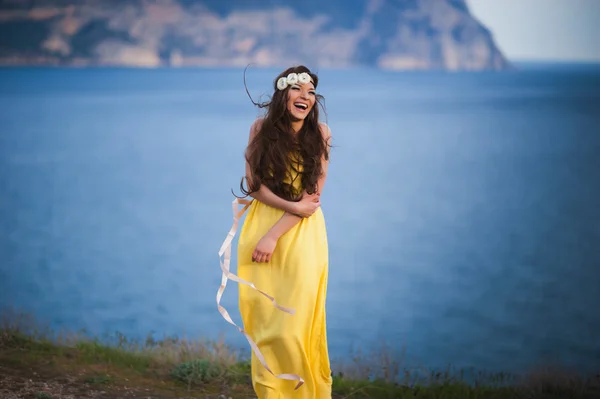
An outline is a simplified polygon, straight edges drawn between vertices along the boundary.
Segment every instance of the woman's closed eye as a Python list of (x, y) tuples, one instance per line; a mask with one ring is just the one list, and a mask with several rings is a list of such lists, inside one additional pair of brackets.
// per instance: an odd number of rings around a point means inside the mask
[[(297, 90), (295, 91), (301, 90), (301, 87), (297, 85), (292, 85), (290, 89), (293, 90)], [(309, 90), (308, 94), (313, 95), (313, 96), (316, 95), (316, 94), (315, 90)]]

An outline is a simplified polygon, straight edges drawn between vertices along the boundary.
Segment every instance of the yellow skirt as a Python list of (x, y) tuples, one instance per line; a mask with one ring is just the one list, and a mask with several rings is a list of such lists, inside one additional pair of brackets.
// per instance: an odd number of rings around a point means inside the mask
[(328, 273), (328, 246), (325, 222), (321, 208), (308, 218), (302, 220), (279, 239), (275, 250), (269, 263), (252, 263), (252, 254), (258, 242), (283, 215), (283, 211), (253, 200), (248, 210), (239, 236), (238, 249), (238, 274), (240, 278), (253, 283), (260, 290), (274, 297), (278, 304), (296, 310), (292, 315), (275, 308), (267, 298), (247, 285), (239, 285), (239, 306), (245, 330), (258, 346), (270, 368), (276, 375), (286, 373), (299, 375), (306, 382), (295, 391), (296, 382), (277, 378), (268, 372), (253, 353), (251, 362), (253, 387), (259, 399), (288, 399), (292, 398), (323, 399), (331, 398), (332, 379), (327, 345), (325, 308)]

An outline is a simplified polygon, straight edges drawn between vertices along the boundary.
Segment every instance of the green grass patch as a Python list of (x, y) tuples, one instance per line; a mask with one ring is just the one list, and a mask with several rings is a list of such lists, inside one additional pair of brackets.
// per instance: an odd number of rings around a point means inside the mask
[(104, 345), (96, 341), (90, 342), (80, 342), (75, 345), (77, 352), (78, 358), (82, 361), (89, 364), (105, 363), (110, 365), (119, 367), (130, 368), (138, 372), (144, 372), (148, 370), (152, 363), (150, 356), (143, 353), (130, 352), (123, 349)]
[(197, 359), (195, 360), (180, 364), (174, 367), (170, 374), (170, 376), (178, 380), (187, 384), (192, 384), (199, 385), (204, 384), (216, 379), (224, 376), (226, 371), (223, 367), (218, 364), (211, 362), (207, 359)]
[(86, 377), (82, 380), (86, 383), (91, 384), (100, 384), (105, 385), (109, 384), (113, 382), (113, 378), (111, 376), (104, 374), (106, 375), (94, 375)]
[(436, 398), (458, 399), (481, 398), (511, 398), (516, 396), (509, 396), (515, 393), (513, 388), (474, 387), (463, 383), (451, 383), (435, 384), (427, 386), (404, 386), (397, 383), (392, 383), (380, 380), (368, 381), (347, 380), (341, 377), (335, 377), (333, 389), (336, 393), (341, 395), (346, 398), (375, 398), (384, 399), (411, 398), (432, 399)]
[[(190, 340), (173, 337), (157, 340), (150, 337), (142, 341), (129, 340), (119, 332), (108, 340), (92, 339), (81, 334), (44, 335), (30, 324), (25, 328), (14, 322), (0, 326), (0, 366), (21, 368), (29, 373), (38, 364), (58, 370), (86, 369), (79, 382), (109, 388), (125, 385), (147, 391), (152, 385), (203, 393), (227, 391), (232, 398), (252, 396), (250, 361), (244, 359), (221, 341)], [(334, 365), (333, 398), (419, 399), (539, 398), (543, 399), (574, 398), (589, 399), (600, 397), (600, 376), (585, 378), (567, 372), (559, 368), (540, 369), (519, 378), (507, 373), (488, 374), (459, 371), (432, 372), (402, 367), (402, 356), (393, 352), (390, 348), (382, 348), (378, 352), (365, 355), (357, 354), (350, 363)], [(53, 396), (39, 391), (36, 397), (48, 398)], [(469, 381), (476, 381), (468, 384), (464, 381), (467, 376)]]

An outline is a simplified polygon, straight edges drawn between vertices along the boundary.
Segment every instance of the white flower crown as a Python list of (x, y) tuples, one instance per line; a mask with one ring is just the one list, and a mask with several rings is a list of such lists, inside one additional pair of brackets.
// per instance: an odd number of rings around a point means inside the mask
[(309, 83), (312, 80), (310, 75), (305, 72), (299, 74), (295, 73), (291, 73), (286, 76), (288, 77), (282, 77), (278, 79), (277, 83), (277, 87), (280, 91), (286, 89), (289, 85), (293, 85), (298, 83), (303, 84)]

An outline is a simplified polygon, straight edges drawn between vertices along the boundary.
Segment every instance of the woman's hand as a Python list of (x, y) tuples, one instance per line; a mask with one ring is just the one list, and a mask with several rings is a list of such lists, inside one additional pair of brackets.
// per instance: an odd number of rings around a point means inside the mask
[(273, 235), (268, 233), (260, 239), (252, 255), (252, 261), (260, 263), (264, 262), (268, 263), (271, 259), (271, 257), (276, 247), (278, 239)]
[(296, 202), (294, 206), (294, 214), (301, 217), (306, 218), (311, 216), (321, 205), (320, 200), (320, 193), (310, 194), (305, 193), (300, 201)]

